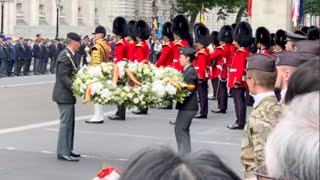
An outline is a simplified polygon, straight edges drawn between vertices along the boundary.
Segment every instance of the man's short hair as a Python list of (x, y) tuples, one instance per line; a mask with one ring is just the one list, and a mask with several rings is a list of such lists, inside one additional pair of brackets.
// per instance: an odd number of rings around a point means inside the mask
[(286, 108), (283, 118), (281, 118), (278, 124), (270, 135), (266, 145), (266, 164), (271, 177), (276, 179), (299, 180), (319, 180), (320, 176), (319, 149), (319, 91), (295, 97), (295, 98)]
[(214, 154), (210, 152), (202, 152), (189, 154), (185, 156), (181, 156), (177, 154), (172, 150), (167, 147), (163, 146), (157, 146), (148, 148), (141, 151), (132, 158), (127, 165), (121, 178), (121, 180), (180, 180), (204, 180), (213, 179), (236, 180), (240, 180), (240, 178), (230, 169)]
[(275, 85), (277, 76), (277, 71), (271, 72), (267, 72), (251, 69), (253, 70), (248, 70), (247, 74), (253, 77), (257, 84), (262, 87), (264, 88), (273, 89)]

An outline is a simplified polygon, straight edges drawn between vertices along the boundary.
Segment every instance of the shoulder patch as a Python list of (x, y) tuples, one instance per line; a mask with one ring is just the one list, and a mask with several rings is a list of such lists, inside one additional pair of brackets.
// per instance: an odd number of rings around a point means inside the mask
[(218, 46), (217, 49), (220, 49), (224, 51), (224, 48), (222, 46)]
[(121, 44), (125, 45), (124, 44), (122, 39), (120, 40), (116, 43), (116, 45)]
[(203, 54), (207, 56), (208, 55), (206, 51), (205, 52), (205, 48), (203, 48), (196, 53), (198, 54)]
[(240, 51), (238, 52), (244, 52), (246, 51), (242, 48), (239, 48), (239, 50), (238, 48), (236, 52)]
[(143, 47), (143, 44), (140, 42), (136, 44), (136, 47)]

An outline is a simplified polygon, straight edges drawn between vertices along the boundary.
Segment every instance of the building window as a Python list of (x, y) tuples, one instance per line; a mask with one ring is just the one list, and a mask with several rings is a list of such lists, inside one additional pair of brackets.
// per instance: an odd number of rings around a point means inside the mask
[(16, 5), (16, 21), (17, 25), (27, 25), (26, 21), (24, 19), (24, 15), (25, 17), (23, 10), (23, 5), (21, 0), (17, 2)]

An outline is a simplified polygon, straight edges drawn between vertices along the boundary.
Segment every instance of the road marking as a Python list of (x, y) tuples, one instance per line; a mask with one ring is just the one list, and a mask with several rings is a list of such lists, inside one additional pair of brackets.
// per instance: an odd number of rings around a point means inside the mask
[[(53, 120), (55, 121), (50, 121), (46, 122), (33, 124), (29, 125), (22, 126), (11, 128), (4, 129), (0, 129), (0, 135), (10, 133), (23, 131), (32, 129), (41, 128), (54, 125), (60, 124), (60, 120)], [(93, 114), (91, 115), (79, 116), (75, 118), (76, 121), (80, 121), (89, 119), (94, 116), (93, 115)], [(106, 112), (104, 115), (106, 116), (111, 115), (115, 113), (115, 111), (109, 111), (111, 112)]]
[[(121, 133), (110, 133), (98, 132), (75, 130), (75, 133), (92, 134), (99, 135), (114, 136), (129, 137), (133, 138), (150, 139), (167, 141), (168, 140), (175, 141), (175, 138), (161, 137), (152, 136), (142, 135), (131, 134)], [(215, 141), (204, 141), (191, 138), (191, 141), (196, 143), (213, 144), (225, 145), (236, 146), (240, 146), (240, 144), (234, 143), (223, 142)], [(50, 131), (54, 131), (58, 132), (59, 130), (60, 129), (48, 128), (46, 129)]]
[(18, 87), (27, 86), (36, 85), (47, 84), (56, 82), (54, 81), (44, 81), (42, 82), (28, 83), (15, 84), (9, 85), (1, 85), (0, 88), (7, 88)]

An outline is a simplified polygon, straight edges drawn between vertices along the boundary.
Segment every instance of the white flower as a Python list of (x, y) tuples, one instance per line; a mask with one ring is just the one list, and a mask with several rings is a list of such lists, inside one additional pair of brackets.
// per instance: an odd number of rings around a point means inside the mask
[(103, 77), (101, 66), (90, 66), (88, 69), (88, 74), (94, 77)]
[(129, 62), (128, 67), (129, 70), (134, 72), (137, 71), (138, 67), (137, 63), (130, 63)]
[(163, 78), (164, 71), (162, 70), (164, 69), (158, 69), (154, 71), (155, 75), (156, 80), (157, 79), (159, 79)]
[(112, 94), (113, 96), (112, 92), (107, 89), (104, 89), (101, 93), (101, 99), (102, 97), (104, 101), (107, 102), (111, 100), (112, 98)]
[(163, 81), (157, 80), (153, 82), (152, 87), (151, 89), (153, 93), (155, 93), (156, 96), (160, 98), (164, 97), (164, 96), (166, 92), (165, 93), (165, 88), (163, 84)]
[(103, 85), (99, 82), (95, 82), (97, 83), (93, 83), (91, 89), (91, 95), (100, 94), (103, 89)]
[(139, 103), (139, 99), (138, 98), (134, 98), (133, 101), (134, 104), (138, 104)]
[(152, 71), (148, 68), (145, 68), (144, 67), (143, 72), (145, 75), (149, 75), (151, 72)]
[(169, 94), (171, 95), (175, 95), (177, 93), (177, 89), (172, 85), (171, 84), (167, 84), (165, 87), (165, 91)]
[(126, 96), (128, 96), (128, 98), (132, 99), (134, 95), (133, 93), (130, 93)]
[(121, 61), (117, 63), (117, 65), (119, 69), (119, 78), (123, 78), (125, 75), (125, 67), (127, 63), (128, 62), (122, 61)]

